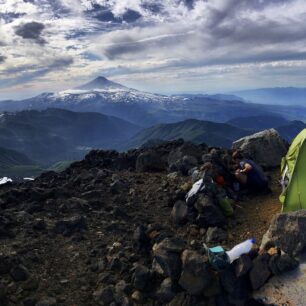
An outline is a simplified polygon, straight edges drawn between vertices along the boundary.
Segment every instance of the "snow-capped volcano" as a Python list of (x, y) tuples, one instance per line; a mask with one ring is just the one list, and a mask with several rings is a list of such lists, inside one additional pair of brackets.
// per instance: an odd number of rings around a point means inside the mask
[(59, 108), (82, 112), (96, 112), (118, 117), (134, 123), (147, 126), (160, 121), (155, 118), (157, 112), (161, 111), (164, 113), (171, 109), (173, 104), (185, 100), (181, 97), (175, 97), (149, 93), (136, 90), (111, 81), (101, 76), (85, 84), (71, 89), (64, 90), (56, 93), (44, 93), (32, 98), (19, 101), (6, 101), (0, 102), (0, 111), (13, 111), (37, 109), (38, 110), (50, 108)]
[[(191, 118), (201, 120), (206, 120), (218, 122), (225, 122), (237, 117), (248, 117), (250, 113), (254, 115), (271, 114), (275, 113), (276, 109), (274, 105), (260, 105), (233, 100), (226, 100), (226, 97), (219, 98), (214, 96), (202, 95), (193, 95), (171, 96), (149, 93), (126, 87), (122, 85), (109, 80), (104, 77), (99, 77), (86, 84), (70, 89), (54, 93), (44, 93), (32, 98), (19, 101), (0, 101), (0, 113), (3, 111), (13, 112), (23, 110), (43, 110), (49, 108), (57, 108), (70, 110), (78, 112), (96, 112), (111, 116), (115, 116), (140, 126), (148, 127), (160, 123), (168, 123), (182, 121)], [(296, 118), (296, 114), (304, 114), (306, 110), (299, 108), (285, 107), (281, 108), (277, 107), (277, 114), (285, 117)]]
[(100, 76), (95, 79), (87, 83), (76, 88), (74, 89), (79, 90), (93, 91), (104, 90), (111, 90), (109, 89), (116, 90), (128, 90), (128, 88), (118, 83), (111, 81), (106, 78), (102, 76)]
[(116, 83), (105, 78), (100, 76), (92, 81), (83, 85), (77, 87), (73, 89), (70, 89), (58, 92), (49, 97), (53, 100), (61, 99), (65, 103), (71, 104), (72, 103), (76, 104), (85, 103), (89, 101), (92, 103), (98, 102), (92, 100), (99, 100), (99, 103), (116, 103), (123, 104), (121, 103), (139, 104), (148, 103), (159, 104), (159, 107), (164, 104), (178, 100), (182, 100), (182, 97), (171, 97), (163, 95), (155, 94), (139, 91), (135, 89), (129, 88), (118, 83)]

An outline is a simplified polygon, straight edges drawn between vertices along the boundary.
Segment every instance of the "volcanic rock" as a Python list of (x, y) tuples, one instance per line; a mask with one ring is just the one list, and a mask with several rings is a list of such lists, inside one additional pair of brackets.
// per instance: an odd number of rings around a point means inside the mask
[(153, 150), (149, 150), (149, 151), (141, 153), (137, 158), (136, 163), (136, 171), (141, 172), (160, 171), (162, 171), (166, 169), (166, 163), (161, 160), (159, 155), (154, 151)]
[(138, 265), (135, 269), (135, 271), (132, 277), (132, 283), (134, 287), (135, 288), (141, 291), (144, 291), (150, 284), (151, 277), (151, 273), (149, 269), (147, 267), (140, 265)]
[(254, 161), (262, 166), (267, 167), (275, 167), (280, 165), (281, 158), (286, 155), (288, 149), (288, 145), (286, 141), (282, 139), (279, 133), (274, 129), (269, 129), (240, 139), (236, 141), (232, 144), (233, 149), (238, 149), (242, 150), (244, 154), (251, 157)]
[(207, 230), (205, 239), (206, 243), (216, 243), (220, 242), (228, 240), (227, 239), (227, 232), (221, 228), (215, 227), (209, 227)]
[(54, 231), (59, 234), (63, 234), (65, 236), (69, 236), (76, 232), (79, 232), (87, 228), (86, 221), (86, 219), (82, 216), (72, 216), (74, 217), (67, 218), (59, 221), (55, 224)]
[(261, 248), (264, 249), (269, 245), (274, 245), (278, 247), (286, 253), (292, 256), (296, 256), (300, 254), (305, 250), (306, 246), (306, 210), (298, 210), (300, 211), (279, 214), (274, 217), (268, 230), (263, 237), (262, 241)]
[(266, 254), (262, 254), (264, 255), (259, 255), (253, 262), (253, 266), (250, 272), (250, 278), (251, 284), (253, 289), (256, 290), (263, 286), (272, 274), (270, 269), (269, 266), (270, 255)]
[(165, 279), (164, 279), (160, 286), (160, 287), (156, 294), (159, 301), (164, 304), (169, 303), (175, 296), (174, 284), (173, 283), (171, 279), (172, 278), (167, 278)]
[(173, 222), (177, 224), (182, 224), (187, 220), (188, 212), (187, 206), (185, 202), (183, 201), (177, 201), (174, 205), (172, 210), (171, 215)]
[(29, 277), (29, 273), (27, 269), (22, 265), (18, 265), (18, 266), (12, 268), (10, 272), (11, 277), (16, 281), (24, 281), (28, 279)]
[(182, 253), (182, 273), (179, 280), (179, 285), (190, 294), (194, 295), (198, 295), (202, 292), (204, 288), (208, 286), (211, 280), (210, 272), (208, 266), (208, 260), (194, 251), (186, 250)]
[(111, 284), (110, 286), (100, 288), (93, 293), (93, 297), (95, 301), (97, 304), (102, 306), (109, 305), (114, 299), (114, 288)]

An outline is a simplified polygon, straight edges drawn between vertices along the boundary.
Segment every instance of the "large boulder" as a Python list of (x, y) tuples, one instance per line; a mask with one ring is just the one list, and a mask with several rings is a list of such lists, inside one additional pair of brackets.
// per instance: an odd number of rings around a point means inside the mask
[(172, 279), (176, 279), (180, 276), (181, 270), (181, 260), (180, 255), (185, 247), (185, 243), (181, 239), (175, 238), (166, 238), (159, 243), (154, 245), (152, 251), (153, 249), (154, 259), (152, 265), (153, 272), (154, 271)]
[(166, 168), (166, 163), (162, 161), (158, 153), (156, 152), (153, 149), (142, 153), (137, 157), (136, 164), (136, 171), (141, 172), (145, 172), (164, 171)]
[(198, 226), (205, 228), (212, 227), (221, 227), (226, 223), (226, 219), (219, 207), (216, 206), (210, 198), (206, 196), (201, 194), (194, 205), (197, 210), (199, 214), (196, 218), (196, 222)]
[(210, 283), (211, 277), (208, 264), (208, 260), (203, 256), (194, 251), (189, 250), (185, 250), (182, 254), (182, 264), (183, 266), (182, 273), (179, 280), (179, 285), (191, 295), (197, 295), (203, 292), (203, 291)]
[(273, 219), (269, 229), (263, 237), (262, 242), (261, 249), (267, 249), (270, 245), (275, 245), (288, 254), (295, 256), (301, 254), (306, 248), (306, 210), (300, 210), (295, 212), (283, 213), (276, 215)]
[(275, 129), (270, 129), (260, 132), (256, 133), (252, 135), (244, 137), (234, 142), (232, 146), (233, 149), (238, 149), (242, 150), (245, 155), (249, 156), (256, 162), (262, 166), (267, 167), (275, 167), (280, 165), (281, 159), (287, 153), (288, 147), (287, 143), (280, 135)]
[(168, 156), (168, 163), (170, 171), (176, 171), (180, 172), (184, 175), (187, 175), (189, 170), (193, 168), (198, 165), (201, 160), (201, 157), (203, 153), (203, 150), (206, 150), (206, 147), (201, 147), (197, 145), (193, 144), (189, 142), (185, 142), (182, 146), (171, 151)]

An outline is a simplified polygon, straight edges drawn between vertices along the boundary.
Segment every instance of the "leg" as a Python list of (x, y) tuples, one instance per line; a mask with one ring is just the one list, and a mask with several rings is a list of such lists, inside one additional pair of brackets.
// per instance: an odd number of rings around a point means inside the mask
[(245, 185), (247, 184), (247, 175), (244, 174), (239, 172), (240, 171), (236, 171), (235, 176), (237, 180), (240, 184)]

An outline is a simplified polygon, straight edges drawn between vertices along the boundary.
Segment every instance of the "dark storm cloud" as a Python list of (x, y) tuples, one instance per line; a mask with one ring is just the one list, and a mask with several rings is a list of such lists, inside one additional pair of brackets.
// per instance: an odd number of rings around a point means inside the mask
[(25, 39), (29, 39), (34, 41), (37, 43), (42, 45), (46, 43), (46, 41), (41, 37), (42, 31), (43, 31), (45, 27), (43, 23), (35, 22), (30, 22), (21, 25), (16, 28), (15, 33), (17, 35)]
[(1, 55), (0, 56), (0, 63), (4, 62), (6, 59), (6, 57)]

